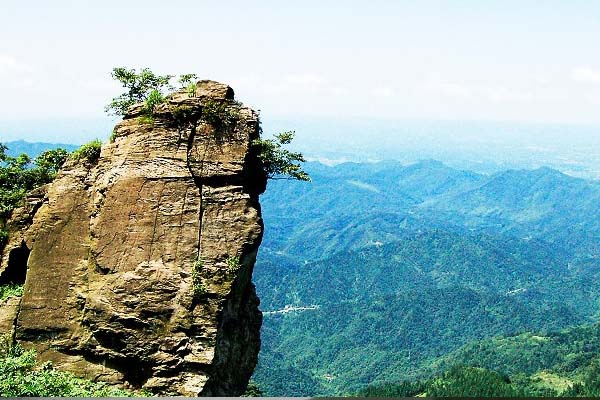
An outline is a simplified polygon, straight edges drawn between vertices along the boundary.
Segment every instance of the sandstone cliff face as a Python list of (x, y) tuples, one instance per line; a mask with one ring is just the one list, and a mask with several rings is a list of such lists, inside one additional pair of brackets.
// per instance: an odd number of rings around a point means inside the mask
[(184, 91), (173, 94), (155, 110), (154, 119), (141, 115), (142, 107), (134, 107), (115, 128), (114, 141), (103, 146), (99, 160), (93, 163), (82, 160), (69, 160), (53, 183), (30, 196), (26, 206), (13, 212), (11, 240), (3, 252), (1, 274), (23, 274), (27, 267), (24, 294), (19, 304), (12, 300), (0, 309), (0, 330), (11, 329), (16, 341), (35, 347), (43, 361), (51, 360), (57, 368), (93, 379), (126, 384), (165, 395), (241, 395), (254, 369), (260, 345), (259, 332), (262, 318), (251, 277), (256, 254), (263, 234), (258, 195), (265, 189), (266, 177), (249, 143), (259, 135), (258, 114), (233, 101), (233, 89), (213, 81), (201, 81), (192, 95)]

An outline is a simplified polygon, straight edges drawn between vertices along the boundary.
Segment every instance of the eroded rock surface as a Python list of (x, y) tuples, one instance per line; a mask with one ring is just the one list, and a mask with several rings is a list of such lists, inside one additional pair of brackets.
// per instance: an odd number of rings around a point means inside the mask
[[(13, 329), (17, 341), (36, 347), (42, 361), (51, 360), (57, 368), (90, 378), (145, 388), (164, 395), (241, 395), (254, 369), (260, 345), (259, 332), (262, 317), (250, 277), (262, 235), (262, 225), (258, 196), (266, 186), (266, 177), (250, 144), (259, 135), (258, 114), (234, 101), (232, 88), (212, 81), (200, 81), (193, 95), (181, 90), (156, 109), (154, 119), (143, 116), (141, 106), (134, 107), (115, 129), (113, 142), (103, 145), (99, 161), (91, 163), (84, 160), (68, 160), (54, 182), (29, 199), (26, 207), (15, 210), (10, 241), (3, 252), (1, 274), (26, 264), (28, 268), (24, 290)], [(20, 264), (9, 261), (10, 255), (24, 257)]]

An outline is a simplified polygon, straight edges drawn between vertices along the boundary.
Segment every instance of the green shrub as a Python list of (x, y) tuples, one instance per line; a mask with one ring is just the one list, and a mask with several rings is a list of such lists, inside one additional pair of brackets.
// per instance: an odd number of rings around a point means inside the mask
[(227, 258), (226, 263), (228, 267), (228, 270), (233, 272), (238, 270), (241, 266), (240, 261), (240, 257), (238, 256), (231, 256)]
[(283, 148), (283, 145), (290, 144), (294, 137), (295, 133), (291, 131), (276, 134), (274, 139), (255, 139), (252, 144), (263, 164), (263, 167), (269, 179), (293, 179), (303, 181), (310, 181), (310, 177), (302, 168), (300, 163), (305, 162), (304, 156), (298, 152), (292, 152)]
[(66, 150), (59, 148), (57, 149), (49, 150), (40, 154), (34, 161), (36, 166), (33, 171), (36, 176), (36, 181), (40, 183), (48, 183), (54, 180), (60, 168), (68, 158), (69, 154)]
[(154, 115), (155, 110), (158, 105), (162, 104), (165, 100), (164, 96), (157, 90), (152, 90), (149, 95), (147, 99), (145, 100), (144, 113), (151, 116)]
[(100, 156), (102, 143), (97, 139), (89, 143), (83, 145), (78, 149), (71, 154), (71, 158), (77, 160), (82, 160), (90, 164), (95, 164), (98, 160)]
[[(26, 193), (36, 188), (51, 182), (55, 177), (58, 171), (68, 157), (67, 151), (63, 149), (58, 149), (46, 151), (42, 153), (33, 161), (27, 154), (22, 154), (17, 157), (11, 157), (6, 154), (7, 147), (0, 143), (0, 222), (4, 222), (15, 207), (19, 206)], [(2, 234), (4, 240), (8, 239), (6, 234)]]
[(196, 298), (206, 294), (207, 289), (203, 282), (201, 273), (203, 268), (203, 262), (202, 258), (198, 257), (194, 264), (192, 268), (192, 282), (194, 294)]
[(76, 377), (72, 374), (55, 370), (50, 362), (40, 365), (36, 365), (36, 354), (34, 350), (24, 350), (20, 345), (13, 345), (0, 356), (0, 396), (5, 397), (127, 397), (148, 395), (142, 392), (133, 393), (110, 386), (104, 383), (93, 382)]
[[(123, 93), (116, 97), (105, 107), (105, 111), (111, 115), (115, 115), (124, 116), (128, 111), (130, 107), (138, 103), (145, 102), (145, 114), (152, 115), (156, 106), (164, 101), (164, 97), (167, 91), (175, 89), (170, 83), (175, 75), (160, 75), (156, 74), (148, 68), (141, 68), (139, 72), (135, 69), (130, 69), (123, 67), (117, 67), (112, 70), (111, 77), (120, 83), (125, 90)], [(193, 81), (198, 79), (196, 74), (181, 74), (178, 79), (181, 89), (186, 89), (190, 97), (195, 97), (196, 85)]]
[[(126, 91), (120, 95), (116, 97), (105, 107), (105, 111), (111, 115), (125, 115), (130, 107), (137, 103), (146, 102), (154, 92), (162, 95), (164, 90), (171, 88), (169, 83), (173, 76), (171, 75), (157, 75), (148, 68), (143, 68), (138, 72), (134, 69), (129, 69), (122, 67), (113, 68), (111, 76), (120, 83)], [(154, 94), (154, 102), (158, 97)]]
[(188, 106), (178, 106), (170, 109), (172, 115), (174, 120), (179, 124), (181, 124), (185, 122), (185, 121), (189, 119), (193, 112), (193, 108)]
[(180, 82), (181, 88), (184, 88), (193, 83), (193, 81), (198, 79), (198, 75), (191, 73), (189, 74), (182, 74), (178, 79), (179, 84)]
[(180, 83), (181, 87), (186, 89), (187, 93), (190, 97), (195, 97), (195, 93), (197, 89), (197, 83), (193, 82), (193, 81), (198, 79), (197, 75), (195, 74), (184, 74), (179, 77), (178, 82)]
[(7, 285), (0, 285), (0, 302), (5, 300), (9, 297), (14, 296), (22, 296), (23, 292), (23, 285), (9, 284), (5, 284)]
[(195, 83), (191, 83), (186, 87), (187, 93), (190, 97), (194, 97), (196, 96), (197, 84)]
[(260, 388), (255, 382), (251, 380), (248, 384), (245, 393), (241, 396), (244, 397), (263, 397), (264, 393), (260, 390)]
[(211, 100), (205, 100), (202, 105), (202, 119), (211, 125), (217, 130), (221, 130), (222, 128), (230, 126), (236, 122), (239, 118), (239, 111), (240, 103), (233, 101), (218, 102)]
[(138, 116), (138, 121), (143, 124), (148, 124), (152, 125), (154, 122), (154, 117), (155, 116), (151, 115), (144, 114), (139, 117)]

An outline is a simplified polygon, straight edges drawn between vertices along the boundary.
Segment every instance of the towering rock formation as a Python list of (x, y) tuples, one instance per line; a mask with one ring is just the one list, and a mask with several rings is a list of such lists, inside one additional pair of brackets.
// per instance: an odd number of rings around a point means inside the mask
[(155, 109), (153, 117), (144, 116), (142, 104), (132, 108), (115, 129), (112, 142), (103, 146), (98, 160), (70, 159), (52, 184), (31, 194), (26, 205), (13, 213), (10, 240), (3, 253), (0, 275), (26, 276), (24, 294), (19, 303), (15, 298), (0, 307), (0, 329), (10, 330), (17, 341), (36, 348), (42, 361), (51, 360), (56, 367), (91, 379), (127, 384), (165, 395), (241, 395), (254, 369), (260, 345), (259, 332), (261, 317), (251, 275), (263, 231), (258, 196), (265, 189), (266, 177), (250, 142), (259, 136), (258, 114), (234, 101), (231, 87), (211, 81), (200, 81), (194, 94), (180, 90)]

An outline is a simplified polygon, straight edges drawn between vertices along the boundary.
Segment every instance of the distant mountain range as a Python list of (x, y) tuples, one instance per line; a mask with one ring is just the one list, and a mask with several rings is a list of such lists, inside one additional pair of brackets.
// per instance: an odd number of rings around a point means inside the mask
[(21, 140), (16, 141), (5, 142), (4, 145), (8, 147), (7, 154), (11, 156), (16, 156), (23, 153), (27, 154), (31, 157), (34, 158), (41, 153), (47, 150), (59, 148), (62, 148), (69, 151), (73, 151), (79, 147), (78, 145), (69, 144), (51, 143), (47, 143), (37, 142), (33, 143)]
[(264, 312), (283, 309), (288, 305), (314, 308), (264, 316), (262, 355), (254, 378), (269, 395), (331, 395), (352, 394), (369, 384), (424, 378), (442, 370), (433, 368), (440, 358), (476, 340), (524, 332), (549, 332), (596, 320), (599, 311), (600, 283), (600, 183), (571, 177), (549, 168), (506, 171), (490, 175), (457, 170), (431, 159), (407, 166), (392, 161), (372, 164), (342, 164), (332, 167), (310, 162), (306, 167), (314, 183), (273, 181), (261, 199), (266, 229), (255, 272), (255, 280)]
[(600, 182), (574, 178), (548, 168), (533, 170), (512, 170), (488, 176), (452, 169), (437, 161), (424, 161), (408, 166), (393, 162), (366, 164), (342, 164), (331, 168), (317, 163), (309, 163), (306, 168), (313, 178), (313, 183), (273, 181), (261, 199), (266, 223), (266, 237), (262, 248), (273, 248), (286, 254), (305, 256), (314, 259), (323, 257), (323, 251), (328, 254), (349, 248), (356, 249), (379, 241), (388, 242), (401, 237), (406, 230), (439, 227), (458, 230), (488, 230), (491, 234), (504, 233), (524, 237), (539, 237), (546, 241), (569, 247), (585, 256), (595, 257), (600, 254), (600, 219), (592, 217), (600, 214)]

